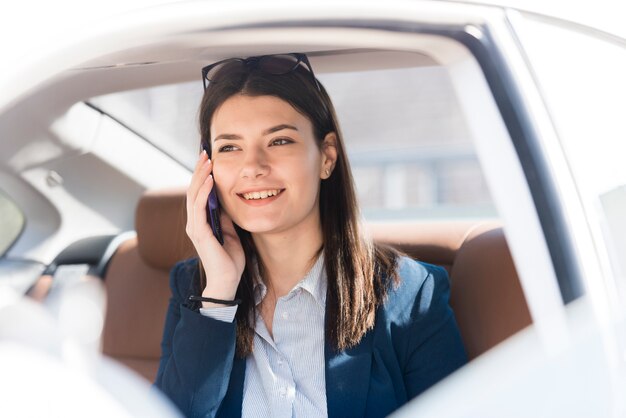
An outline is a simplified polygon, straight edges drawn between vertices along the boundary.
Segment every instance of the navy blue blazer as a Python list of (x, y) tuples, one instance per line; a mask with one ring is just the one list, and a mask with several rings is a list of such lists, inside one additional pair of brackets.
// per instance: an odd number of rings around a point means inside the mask
[[(328, 417), (384, 417), (464, 364), (466, 356), (454, 316), (449, 304), (449, 286), (447, 273), (443, 268), (401, 257), (399, 261), (400, 284), (390, 290), (386, 302), (378, 310), (374, 328), (366, 334), (358, 345), (343, 352), (336, 352), (327, 344), (325, 348), (325, 375)], [(189, 417), (241, 417), (246, 361), (235, 357), (235, 323), (227, 323), (206, 317), (184, 306), (197, 264), (195, 259), (179, 263), (172, 269), (170, 280), (172, 294), (166, 319), (162, 344), (162, 355), (155, 384)]]

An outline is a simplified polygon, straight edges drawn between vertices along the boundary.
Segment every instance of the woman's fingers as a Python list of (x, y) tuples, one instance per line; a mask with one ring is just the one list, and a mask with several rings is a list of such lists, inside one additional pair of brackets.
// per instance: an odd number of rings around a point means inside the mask
[(202, 152), (199, 157), (191, 177), (190, 183), (187, 189), (186, 198), (187, 196), (187, 210), (191, 207), (192, 200), (194, 200), (197, 188), (201, 170), (204, 164), (207, 162), (208, 158), (205, 152)]
[(199, 163), (194, 171), (189, 187), (188, 191), (191, 195), (191, 198), (195, 198), (198, 190), (204, 182), (212, 170), (212, 161), (208, 158), (203, 151)]
[(196, 166), (189, 186), (187, 190), (186, 197), (187, 223), (187, 232), (190, 233), (189, 229), (193, 227), (195, 217), (194, 214), (194, 207), (200, 188), (209, 176), (212, 169), (212, 164), (204, 152), (203, 152)]
[(223, 248), (214, 236), (207, 218), (206, 208), (209, 195), (215, 185), (211, 173), (213, 164), (203, 152), (195, 166), (186, 195), (186, 202), (187, 220), (186, 231), (205, 267), (207, 282), (205, 289), (211, 295), (224, 295), (224, 298), (233, 298), (245, 265), (245, 256), (232, 222), (228, 216), (220, 218), (225, 229), (225, 244)]
[(208, 175), (204, 181), (199, 187), (193, 203), (193, 215), (194, 231), (202, 236), (206, 234), (208, 229), (210, 229), (208, 222), (206, 211), (206, 207), (209, 194), (214, 184), (212, 175)]

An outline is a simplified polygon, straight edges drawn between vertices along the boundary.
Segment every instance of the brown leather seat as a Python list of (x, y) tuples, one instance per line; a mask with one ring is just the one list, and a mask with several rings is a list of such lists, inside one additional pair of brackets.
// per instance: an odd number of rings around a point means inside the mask
[(169, 288), (169, 271), (177, 261), (193, 256), (194, 252), (191, 243), (185, 235), (184, 191), (180, 189), (149, 192), (145, 193), (138, 203), (135, 224), (137, 236), (122, 243), (110, 260), (104, 279), (107, 295), (107, 308), (102, 340), (103, 353), (123, 363), (152, 382), (155, 378), (161, 353), (160, 345), (170, 293)]
[(498, 222), (465, 222), (444, 222), (389, 224), (378, 224), (370, 225), (371, 235), (378, 241), (390, 244), (416, 259), (445, 267), (449, 271), (451, 286), (451, 296), (450, 303), (455, 314), (469, 358), (473, 359), (532, 323), (531, 318), (504, 234), (502, 227)]
[[(451, 276), (451, 302), (470, 358), (474, 358), (531, 323), (529, 313), (502, 229), (498, 223), (466, 222), (432, 222), (426, 223), (370, 224), (373, 239), (393, 245), (416, 259), (446, 267)], [(103, 352), (122, 362), (152, 381), (156, 374), (160, 353), (160, 343), (169, 295), (168, 272), (175, 263), (194, 254), (191, 244), (185, 234), (184, 189), (146, 193), (139, 202), (136, 215), (137, 237), (124, 242), (111, 259), (105, 278), (105, 283), (108, 293), (108, 306), (103, 338)]]

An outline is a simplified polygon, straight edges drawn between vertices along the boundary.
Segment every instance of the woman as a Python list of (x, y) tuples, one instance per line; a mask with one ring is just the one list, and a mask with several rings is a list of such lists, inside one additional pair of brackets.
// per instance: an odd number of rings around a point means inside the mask
[[(156, 383), (187, 416), (384, 417), (465, 363), (466, 357), (448, 300), (449, 288), (445, 269), (404, 258), (389, 248), (372, 244), (362, 234), (353, 182), (332, 103), (303, 53), (224, 60), (203, 69), (205, 91), (200, 110), (200, 129), (205, 152), (201, 154), (187, 192), (187, 230), (199, 257), (176, 265), (171, 272), (172, 293), (162, 343), (163, 352)], [(211, 188), (216, 187), (222, 209), (223, 247), (213, 234), (204, 210)], [(203, 299), (201, 304), (188, 302), (190, 298)]]

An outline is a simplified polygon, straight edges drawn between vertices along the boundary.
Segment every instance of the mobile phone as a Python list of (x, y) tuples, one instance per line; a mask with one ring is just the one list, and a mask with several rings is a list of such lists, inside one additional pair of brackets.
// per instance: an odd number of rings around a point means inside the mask
[[(214, 235), (221, 245), (225, 244), (224, 243), (221, 224), (220, 219), (220, 207), (219, 202), (216, 191), (215, 183), (214, 183), (208, 198), (206, 206), (206, 211), (207, 221), (210, 225)], [(208, 154), (209, 152), (208, 148), (203, 144), (203, 148)]]
[(214, 235), (221, 245), (225, 244), (224, 243), (220, 219), (220, 212), (219, 203), (215, 189), (214, 185), (209, 195), (206, 207), (207, 220), (210, 225)]

